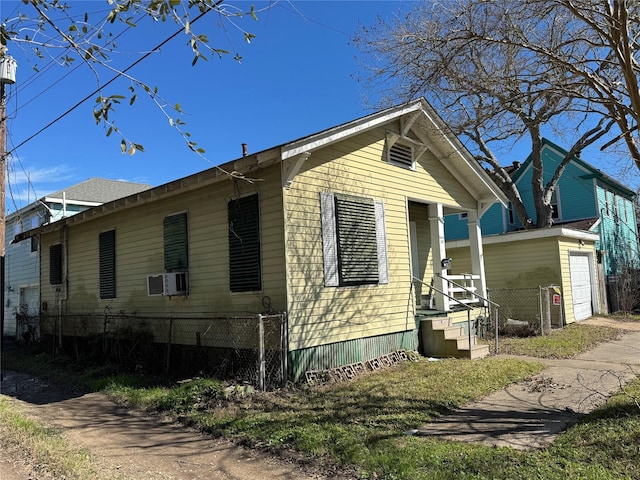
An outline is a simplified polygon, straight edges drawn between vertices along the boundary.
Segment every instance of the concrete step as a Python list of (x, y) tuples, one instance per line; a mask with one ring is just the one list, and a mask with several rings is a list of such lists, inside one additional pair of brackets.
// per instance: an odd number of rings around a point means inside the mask
[(469, 335), (464, 333), (464, 326), (459, 323), (452, 324), (448, 317), (434, 317), (421, 320), (422, 336), (422, 342), (426, 355), (437, 357), (480, 358), (489, 355), (489, 350), (488, 345), (479, 345), (475, 335), (471, 335), (471, 349), (469, 345), (470, 341)]
[(474, 359), (483, 358), (489, 355), (490, 351), (489, 349), (489, 345), (481, 344), (472, 345), (471, 354), (469, 353), (469, 349), (459, 349), (459, 358), (467, 358)]

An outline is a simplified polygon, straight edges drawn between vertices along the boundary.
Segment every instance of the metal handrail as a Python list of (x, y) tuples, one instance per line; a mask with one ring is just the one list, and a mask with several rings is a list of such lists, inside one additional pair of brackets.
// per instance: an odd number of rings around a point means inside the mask
[[(453, 285), (476, 297), (480, 300), (494, 306), (495, 308), (495, 353), (498, 354), (498, 311), (500, 305), (478, 294), (474, 291), (469, 290), (466, 286), (461, 285), (454, 282), (442, 274), (436, 273), (436, 275)], [(491, 312), (491, 309), (486, 305), (482, 305), (486, 308)], [(447, 297), (451, 298), (448, 294)]]

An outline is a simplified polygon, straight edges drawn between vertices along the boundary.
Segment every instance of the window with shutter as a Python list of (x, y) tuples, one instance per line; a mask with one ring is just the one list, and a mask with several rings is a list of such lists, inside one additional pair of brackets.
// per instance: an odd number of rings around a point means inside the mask
[(383, 204), (370, 198), (339, 194), (323, 193), (321, 197), (325, 282), (325, 286), (345, 286), (388, 283), (388, 275), (384, 209)]
[(50, 285), (58, 285), (62, 284), (62, 254), (63, 256), (62, 244), (56, 244), (50, 246), (49, 256), (50, 255), (49, 261), (50, 267), (49, 275), (50, 279)]
[(100, 298), (105, 299), (112, 298), (116, 298), (116, 266), (115, 257), (116, 253), (115, 244), (115, 230), (109, 230), (99, 234), (99, 280)]
[(262, 289), (261, 280), (261, 256), (259, 210), (259, 202), (258, 193), (229, 201), (228, 206), (228, 225), (229, 259), (230, 291), (237, 292), (258, 291)]
[(164, 244), (164, 266), (166, 272), (178, 272), (187, 271), (189, 266), (188, 259), (188, 233), (187, 212), (165, 217), (163, 222)]

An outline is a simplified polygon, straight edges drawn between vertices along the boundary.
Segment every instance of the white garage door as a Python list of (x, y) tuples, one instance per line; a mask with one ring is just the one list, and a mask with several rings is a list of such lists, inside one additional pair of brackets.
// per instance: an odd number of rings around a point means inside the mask
[(570, 270), (571, 286), (573, 298), (574, 316), (577, 321), (583, 320), (592, 316), (592, 302), (591, 279), (589, 257), (584, 255), (570, 255)]

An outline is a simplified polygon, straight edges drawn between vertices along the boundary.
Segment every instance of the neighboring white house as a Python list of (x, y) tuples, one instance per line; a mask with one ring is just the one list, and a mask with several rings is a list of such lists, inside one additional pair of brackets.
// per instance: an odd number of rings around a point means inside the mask
[(27, 230), (68, 217), (92, 207), (149, 189), (151, 185), (98, 178), (92, 178), (48, 195), (37, 200), (19, 210), (7, 215), (5, 234), (6, 247), (5, 260), (4, 335), (8, 337), (22, 336), (30, 327), (26, 324), (18, 326), (16, 314), (22, 314), (21, 319), (27, 321), (29, 316), (37, 316), (39, 312), (39, 272), (40, 271), (38, 237), (33, 237), (30, 242), (12, 243), (15, 235)]

